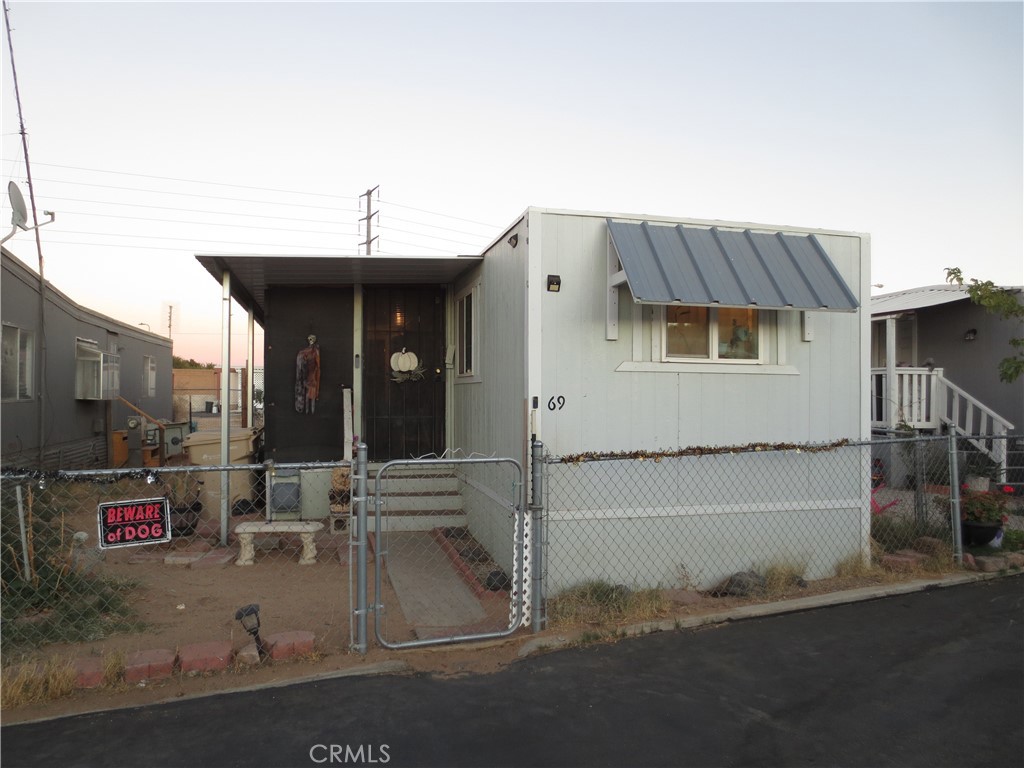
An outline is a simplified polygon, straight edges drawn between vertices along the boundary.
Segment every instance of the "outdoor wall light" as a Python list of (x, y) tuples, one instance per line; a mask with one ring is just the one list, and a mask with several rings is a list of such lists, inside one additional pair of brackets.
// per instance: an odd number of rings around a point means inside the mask
[(518, 234), (516, 233), (509, 237), (507, 241), (512, 248), (516, 248), (518, 243)]
[(964, 337), (964, 341), (972, 341), (976, 339), (977, 335), (977, 330), (973, 328), (966, 330)]
[(559, 275), (547, 275), (547, 291), (552, 292), (560, 292), (561, 280)]
[(234, 618), (239, 621), (245, 631), (253, 637), (255, 642), (260, 660), (264, 659), (266, 655), (266, 650), (259, 635), (260, 622), (259, 615), (260, 608), (258, 604), (250, 604), (237, 610)]

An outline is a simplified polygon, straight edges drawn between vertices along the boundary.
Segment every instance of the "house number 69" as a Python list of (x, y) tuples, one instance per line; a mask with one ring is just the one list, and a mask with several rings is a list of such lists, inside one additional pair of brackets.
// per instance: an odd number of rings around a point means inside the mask
[(552, 411), (558, 410), (562, 410), (565, 405), (565, 397), (560, 395), (559, 396), (550, 398), (547, 404), (548, 409)]

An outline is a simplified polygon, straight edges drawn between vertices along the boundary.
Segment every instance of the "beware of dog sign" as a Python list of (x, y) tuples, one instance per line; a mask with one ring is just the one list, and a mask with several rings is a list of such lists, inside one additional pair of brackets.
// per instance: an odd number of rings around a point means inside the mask
[(104, 549), (171, 541), (170, 508), (167, 497), (149, 499), (99, 503), (98, 508), (99, 538), (100, 549)]

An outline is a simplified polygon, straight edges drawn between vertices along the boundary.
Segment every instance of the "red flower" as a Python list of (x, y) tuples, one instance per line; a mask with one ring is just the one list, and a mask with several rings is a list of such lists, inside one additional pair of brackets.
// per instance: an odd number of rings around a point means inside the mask
[(1001, 489), (1004, 493), (1011, 494), (1015, 491), (1014, 490), (1013, 486), (1008, 485), (1004, 485)]

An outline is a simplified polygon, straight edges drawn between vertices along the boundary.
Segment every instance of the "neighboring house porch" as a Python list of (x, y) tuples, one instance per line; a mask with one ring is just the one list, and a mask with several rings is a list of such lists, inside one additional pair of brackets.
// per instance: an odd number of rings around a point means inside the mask
[(972, 445), (999, 465), (1003, 480), (1024, 488), (1024, 437), (1020, 436), (1024, 415), (1024, 381), (1009, 383), (999, 381), (997, 366), (1000, 359), (1010, 353), (1009, 338), (1024, 335), (1021, 324), (1001, 320), (972, 303), (963, 288), (942, 285), (925, 287), (872, 298), (871, 426), (874, 431), (892, 431), (904, 428), (933, 433), (951, 431), (971, 438)]

